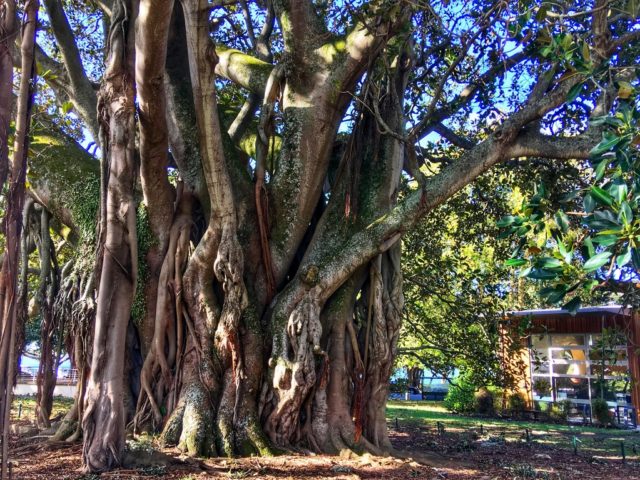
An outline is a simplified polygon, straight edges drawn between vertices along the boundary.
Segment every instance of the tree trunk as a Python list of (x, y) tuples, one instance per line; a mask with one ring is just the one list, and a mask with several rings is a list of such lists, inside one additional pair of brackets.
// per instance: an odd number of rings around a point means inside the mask
[[(22, 62), (22, 75), (20, 85), (13, 156), (10, 172), (10, 180), (5, 217), (3, 219), (3, 230), (6, 237), (6, 250), (0, 273), (0, 325), (2, 329), (0, 339), (0, 419), (2, 430), (2, 463), (0, 473), (0, 478), (6, 478), (7, 472), (10, 411), (11, 407), (16, 333), (17, 301), (17, 283), (19, 272), (18, 261), (20, 257), (20, 246), (27, 164), (27, 154), (29, 146), (29, 130), (35, 83), (35, 42), (38, 7), (38, 0), (31, 0), (25, 4), (21, 46)], [(5, 146), (8, 139), (4, 137), (0, 140)], [(13, 13), (10, 5), (7, 12)]]
[(0, 14), (0, 189), (3, 189), (6, 181), (9, 170), (9, 134), (13, 102), (13, 69), (12, 46), (18, 31), (16, 21), (16, 6), (14, 0), (3, 0), (0, 4), (1, 13)]
[[(319, 283), (319, 269), (352, 230), (343, 228), (344, 223), (355, 222), (358, 229), (393, 206), (403, 157), (397, 138), (377, 136), (377, 143), (363, 152), (380, 162), (372, 174), (383, 180), (383, 189), (372, 191), (357, 178), (357, 150), (342, 158), (344, 174), (335, 180), (336, 197), (325, 215), (325, 199), (317, 200), (309, 233), (299, 245), (308, 262), (292, 266), (291, 278), (283, 282), (282, 264), (270, 266), (271, 245), (267, 234), (269, 210), (257, 199), (267, 190), (263, 177), (269, 146), (269, 113), (282, 80), (277, 72), (270, 77), (264, 92), (260, 142), (256, 147), (258, 157), (253, 188), (235, 168), (237, 159), (224, 154), (211, 73), (217, 60), (206, 32), (207, 3), (184, 0), (175, 17), (184, 18), (194, 110), (177, 105), (185, 99), (172, 63), (169, 69), (169, 104), (173, 105), (169, 137), (177, 164), (199, 159), (208, 191), (203, 195), (188, 175), (178, 195), (156, 294), (154, 332), (141, 374), (142, 391), (137, 405), (136, 428), (163, 426), (162, 440), (194, 455), (268, 453), (275, 447), (302, 445), (320, 451), (335, 451), (346, 447), (381, 452), (390, 448), (385, 425), (386, 383), (393, 363), (402, 301), (397, 248), (378, 257), (369, 274), (362, 267), (359, 274), (339, 274)], [(402, 127), (402, 112), (397, 97), (389, 96), (383, 115), (392, 128)], [(204, 231), (188, 226), (196, 200), (207, 202), (208, 217)], [(355, 307), (357, 294), (368, 297), (372, 290), (372, 303), (359, 307), (370, 313), (370, 325), (356, 320)], [(194, 143), (188, 126), (198, 124), (200, 156), (184, 154)], [(362, 139), (376, 131), (375, 121), (367, 115), (358, 128)], [(190, 257), (186, 257), (188, 231), (192, 229), (198, 244)], [(402, 88), (407, 69), (398, 69), (399, 80), (389, 80), (387, 89)], [(280, 277), (279, 293), (269, 307), (275, 284), (269, 277), (270, 269)], [(346, 293), (334, 294), (347, 300), (326, 302), (347, 279)], [(173, 29), (172, 49), (179, 50), (181, 29)], [(350, 189), (353, 205), (348, 209), (341, 200)], [(356, 201), (373, 206), (358, 212)], [(313, 116), (304, 118), (311, 123), (303, 128), (313, 131)], [(321, 103), (329, 100), (328, 92), (320, 91)], [(307, 153), (325, 156), (324, 150)], [(292, 115), (296, 108), (294, 101), (289, 108)], [(278, 254), (280, 263), (288, 261)], [(137, 50), (146, 48), (142, 41)]]
[(96, 472), (111, 469), (121, 463), (124, 446), (125, 415), (123, 401), (123, 382), (126, 336), (136, 284), (137, 270), (136, 207), (134, 190), (137, 173), (134, 155), (134, 115), (135, 111), (133, 77), (133, 47), (132, 36), (136, 10), (131, 1), (118, 0), (113, 3), (113, 14), (109, 39), (107, 70), (99, 96), (99, 110), (103, 135), (104, 165), (106, 176), (106, 196), (101, 224), (104, 228), (99, 249), (101, 270), (98, 288), (97, 307), (90, 375), (88, 381), (82, 425), (84, 437), (83, 462), (86, 470)]

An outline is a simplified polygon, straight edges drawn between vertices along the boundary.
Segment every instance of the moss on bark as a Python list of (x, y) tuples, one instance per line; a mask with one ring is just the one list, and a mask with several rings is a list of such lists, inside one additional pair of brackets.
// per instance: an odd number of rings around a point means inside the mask
[(28, 186), (35, 196), (59, 219), (69, 227), (68, 234), (74, 239), (86, 243), (95, 244), (96, 225), (100, 195), (99, 162), (74, 141), (52, 127), (49, 132), (35, 131), (30, 147), (33, 153), (29, 158)]

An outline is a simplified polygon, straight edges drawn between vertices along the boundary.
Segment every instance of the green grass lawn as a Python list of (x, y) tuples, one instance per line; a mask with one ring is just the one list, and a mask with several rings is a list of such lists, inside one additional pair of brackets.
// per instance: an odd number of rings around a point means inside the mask
[[(18, 396), (14, 396), (11, 411), (11, 421), (14, 422), (18, 420), (24, 421), (35, 422), (35, 411), (36, 407), (35, 396), (31, 395), (20, 395)], [(54, 398), (51, 418), (66, 414), (73, 404), (73, 399), (71, 398), (56, 396)]]
[[(457, 432), (473, 431), (479, 434), (481, 425), (485, 436), (504, 436), (506, 441), (523, 441), (526, 429), (530, 429), (532, 441), (538, 444), (558, 448), (573, 450), (573, 436), (579, 440), (578, 447), (580, 452), (598, 457), (609, 458), (621, 458), (621, 442), (624, 442), (626, 455), (629, 460), (640, 460), (640, 432), (631, 430), (608, 429), (527, 421), (506, 420), (491, 418), (479, 418), (450, 413), (443, 407), (441, 402), (425, 402), (389, 401), (387, 408), (387, 418), (393, 428), (397, 419), (399, 425), (424, 425), (436, 429), (437, 422), (442, 422), (446, 431)], [(638, 453), (633, 452), (634, 447)]]

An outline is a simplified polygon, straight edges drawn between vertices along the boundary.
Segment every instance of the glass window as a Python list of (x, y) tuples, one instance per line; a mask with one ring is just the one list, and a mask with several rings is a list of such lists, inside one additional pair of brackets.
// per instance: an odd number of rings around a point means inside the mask
[(589, 383), (587, 378), (563, 378), (554, 378), (553, 381), (557, 400), (569, 399), (584, 400), (589, 400)]
[(603, 382), (597, 379), (591, 381), (592, 396), (594, 399), (603, 397), (606, 401), (616, 401), (621, 394), (623, 398), (627, 396), (625, 394), (628, 390), (628, 382), (612, 380), (606, 380)]
[(553, 360), (570, 360), (585, 361), (587, 358), (586, 351), (582, 349), (552, 349), (551, 353)]
[[(605, 352), (605, 363), (612, 363), (615, 358), (615, 362), (622, 361), (627, 361), (627, 349), (624, 347), (616, 347), (615, 351), (611, 350)], [(591, 349), (589, 352), (589, 358), (593, 361), (600, 361), (602, 358), (602, 354), (601, 350)]]
[(547, 335), (533, 334), (531, 337), (531, 344), (532, 348), (539, 350), (546, 350), (549, 345), (549, 336)]
[(551, 384), (548, 376), (534, 376), (532, 386), (534, 396), (541, 398), (548, 397), (546, 398), (551, 398)]
[[(604, 375), (607, 376), (623, 377), (627, 377), (629, 373), (628, 368), (625, 361), (625, 364), (605, 365), (604, 368)], [(591, 375), (597, 376), (601, 374), (602, 370), (602, 365), (592, 364), (591, 367)]]
[(531, 356), (530, 360), (532, 369), (534, 373), (549, 373), (549, 360), (547, 354), (547, 349), (542, 350), (534, 349), (530, 349)]
[(572, 346), (583, 346), (585, 343), (585, 335), (551, 335), (551, 345), (555, 347)]
[(587, 375), (587, 367), (586, 363), (581, 363), (554, 364), (553, 369), (553, 374), (566, 375), (579, 376), (583, 376)]
[(532, 360), (532, 369), (534, 374), (548, 374), (550, 371), (549, 361), (537, 362), (533, 362)]

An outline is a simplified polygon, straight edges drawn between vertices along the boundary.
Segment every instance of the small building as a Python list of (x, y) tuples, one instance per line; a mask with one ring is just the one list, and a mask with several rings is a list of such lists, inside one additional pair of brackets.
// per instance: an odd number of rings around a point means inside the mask
[[(525, 397), (530, 407), (536, 409), (545, 404), (567, 400), (586, 413), (590, 413), (592, 400), (602, 397), (607, 401), (612, 411), (618, 416), (637, 423), (640, 404), (640, 318), (636, 312), (615, 305), (584, 308), (578, 310), (575, 314), (559, 309), (517, 311), (509, 313), (502, 326), (503, 365), (517, 380), (517, 388)], [(512, 349), (515, 336), (505, 332), (517, 332), (521, 346)]]

